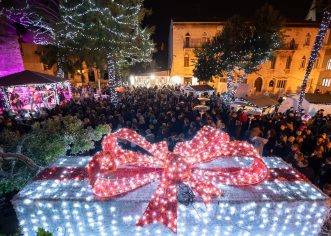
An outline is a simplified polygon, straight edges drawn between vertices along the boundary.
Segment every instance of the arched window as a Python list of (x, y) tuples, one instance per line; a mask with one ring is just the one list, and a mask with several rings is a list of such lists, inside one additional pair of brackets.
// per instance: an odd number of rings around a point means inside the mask
[(206, 43), (208, 41), (207, 34), (205, 31), (202, 35), (202, 43)]
[(274, 80), (271, 80), (269, 83), (269, 87), (274, 87), (274, 82), (275, 84)]
[(305, 68), (306, 61), (306, 57), (304, 56), (303, 56), (301, 61), (300, 68)]
[(290, 69), (292, 60), (292, 57), (290, 56), (288, 56), (286, 62), (286, 69)]
[(330, 58), (327, 64), (327, 70), (331, 70), (331, 60)]
[(307, 46), (311, 45), (310, 44), (311, 37), (310, 33), (307, 33), (305, 40), (305, 41), (304, 45)]
[(184, 67), (189, 67), (189, 55), (187, 54), (185, 54), (184, 59)]
[(185, 36), (185, 47), (190, 47), (190, 37), (191, 37), (189, 33), (188, 32)]

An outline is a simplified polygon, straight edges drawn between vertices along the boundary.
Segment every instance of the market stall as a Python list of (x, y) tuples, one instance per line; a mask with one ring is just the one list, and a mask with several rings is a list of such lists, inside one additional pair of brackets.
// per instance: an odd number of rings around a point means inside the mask
[(13, 111), (22, 110), (37, 110), (43, 107), (49, 108), (64, 101), (71, 99), (70, 81), (58, 77), (29, 70), (25, 70), (20, 72), (5, 76), (0, 78), (0, 99), (2, 104), (1, 109), (2, 110), (7, 108)]
[[(313, 94), (310, 93), (306, 94), (303, 100), (302, 108), (303, 108), (305, 113), (309, 114), (310, 116), (314, 116), (316, 112), (320, 110), (324, 110), (324, 115), (331, 114), (331, 94)], [(282, 103), (279, 108), (279, 112), (284, 112), (292, 107), (293, 107), (295, 110), (298, 104), (298, 100), (299, 96), (298, 95), (294, 95), (294, 96), (287, 97)]]
[(196, 97), (200, 97), (206, 94), (210, 96), (211, 95), (215, 92), (215, 89), (209, 85), (189, 85), (187, 86), (183, 86), (181, 89), (181, 90), (185, 95), (192, 94)]
[(271, 113), (275, 110), (275, 108), (278, 103), (278, 101), (267, 96), (261, 95), (259, 96), (255, 96), (243, 98), (238, 98), (232, 103), (231, 103), (230, 107), (234, 108), (235, 110), (236, 111), (240, 109), (244, 110), (246, 113), (254, 115), (263, 115)]

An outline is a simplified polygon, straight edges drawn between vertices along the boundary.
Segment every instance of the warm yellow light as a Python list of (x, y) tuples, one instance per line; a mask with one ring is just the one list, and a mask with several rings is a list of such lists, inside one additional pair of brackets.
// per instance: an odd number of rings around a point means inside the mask
[(181, 84), (182, 82), (182, 80), (180, 76), (173, 76), (172, 78), (171, 76), (171, 81), (176, 84)]

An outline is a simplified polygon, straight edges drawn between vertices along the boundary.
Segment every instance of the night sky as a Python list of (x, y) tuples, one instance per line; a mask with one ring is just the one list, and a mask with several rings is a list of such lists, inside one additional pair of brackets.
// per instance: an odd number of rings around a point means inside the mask
[[(157, 45), (159, 52), (155, 54), (155, 58), (164, 68), (167, 57), (166, 53), (170, 21), (172, 18), (209, 19), (213, 18), (224, 19), (233, 15), (236, 14), (249, 18), (260, 7), (267, 2), (274, 6), (274, 8), (280, 12), (282, 16), (289, 20), (304, 20), (311, 4), (312, 0), (271, 0), (267, 1), (263, 0), (232, 0), (228, 1), (224, 0), (145, 0), (145, 8), (152, 9), (152, 13), (150, 16), (146, 17), (144, 23), (149, 26), (155, 26), (155, 31), (153, 38)], [(164, 52), (160, 50), (162, 43), (164, 44)]]

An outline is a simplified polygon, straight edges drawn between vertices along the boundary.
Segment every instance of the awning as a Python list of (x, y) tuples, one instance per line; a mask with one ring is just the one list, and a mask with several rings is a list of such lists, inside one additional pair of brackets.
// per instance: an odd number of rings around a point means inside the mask
[(250, 97), (243, 98), (260, 108), (269, 106), (273, 106), (278, 104), (278, 101), (268, 96), (262, 95), (259, 95)]
[(28, 70), (24, 70), (24, 71), (19, 72), (2, 77), (0, 77), (0, 87), (6, 86), (14, 86), (38, 84), (49, 84), (63, 82), (67, 81), (68, 80), (64, 79), (54, 76), (37, 72)]

